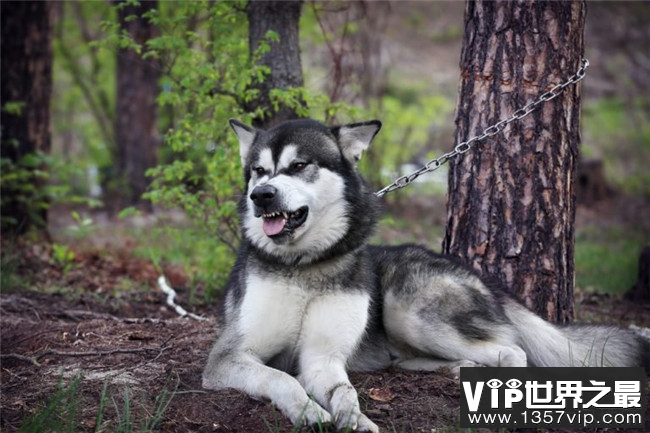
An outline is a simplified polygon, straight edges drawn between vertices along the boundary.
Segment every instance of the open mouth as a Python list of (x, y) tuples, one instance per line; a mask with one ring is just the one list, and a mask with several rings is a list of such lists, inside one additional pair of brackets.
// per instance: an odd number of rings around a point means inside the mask
[(290, 235), (306, 221), (308, 214), (308, 206), (304, 206), (293, 212), (277, 212), (267, 213), (262, 215), (263, 221), (263, 230), (265, 234), (271, 238), (277, 238), (286, 235)]

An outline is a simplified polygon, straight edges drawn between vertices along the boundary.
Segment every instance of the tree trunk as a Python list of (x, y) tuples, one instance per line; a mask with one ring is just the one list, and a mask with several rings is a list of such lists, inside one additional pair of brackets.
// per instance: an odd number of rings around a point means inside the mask
[(583, 157), (577, 162), (576, 191), (577, 202), (583, 205), (590, 206), (611, 196), (613, 192), (606, 179), (604, 165), (603, 161), (599, 159), (586, 159)]
[[(160, 64), (153, 58), (144, 60), (141, 55), (131, 49), (121, 49), (117, 55), (116, 136), (116, 157), (118, 177), (120, 183), (118, 191), (122, 194), (123, 204), (130, 205), (142, 204), (141, 197), (149, 185), (149, 181), (145, 174), (147, 170), (157, 164), (157, 151), (159, 140), (157, 125), (157, 108), (156, 99), (158, 92), (158, 80), (160, 76)], [(126, 30), (136, 43), (144, 46), (147, 41), (158, 36), (158, 30), (148, 19), (142, 18), (142, 14), (157, 8), (157, 1), (141, 1), (139, 7), (130, 6), (119, 9), (119, 24)], [(126, 18), (135, 14), (138, 18), (133, 20), (126, 20)]]
[[(450, 167), (446, 233), (442, 251), (461, 258), (486, 275), (497, 280), (531, 309), (552, 322), (569, 323), (573, 317), (575, 195), (574, 182), (579, 143), (580, 94), (578, 86), (570, 86), (556, 99), (545, 103), (529, 116), (513, 123), (502, 133), (475, 145), (472, 150), (453, 161)], [(564, 81), (579, 68), (583, 54), (584, 2), (478, 2), (467, 2), (465, 14), (465, 33), (460, 63), (461, 79), (456, 118), (456, 144), (478, 134), (487, 127), (508, 116), (554, 85)]]
[[(24, 2), (0, 2), (1, 18), (1, 92), (0, 100), (2, 105), (1, 122), (2, 158), (9, 158), (14, 168), (26, 155), (38, 152), (49, 153), (51, 144), (50, 100), (52, 88), (52, 2), (26, 1)], [(19, 233), (23, 233), (33, 226), (44, 226), (47, 219), (45, 204), (46, 197), (42, 190), (46, 181), (35, 174), (28, 177), (33, 186), (33, 190), (15, 189), (17, 185), (2, 183), (2, 216), (5, 221), (13, 221)], [(19, 103), (22, 107), (18, 112), (4, 109), (11, 103)], [(45, 170), (45, 166), (31, 166), (24, 167), (34, 172)], [(42, 209), (33, 209), (37, 202)]]
[(650, 302), (650, 246), (645, 246), (639, 254), (637, 280), (635, 284), (626, 294), (626, 298), (636, 302)]
[(295, 119), (299, 117), (295, 109), (282, 104), (276, 111), (271, 103), (270, 94), (271, 89), (284, 89), (303, 86), (303, 81), (299, 42), (299, 22), (301, 11), (302, 1), (249, 1), (247, 7), (247, 15), (249, 23), (249, 47), (251, 58), (258, 47), (260, 42), (265, 39), (268, 31), (275, 31), (279, 37), (279, 41), (270, 43), (270, 51), (261, 56), (260, 64), (270, 67), (270, 72), (262, 83), (258, 83), (253, 86), (259, 90), (259, 96), (243, 108), (251, 112), (259, 108), (264, 109), (264, 116), (259, 116), (253, 120), (253, 126), (261, 128), (265, 128), (286, 120)]

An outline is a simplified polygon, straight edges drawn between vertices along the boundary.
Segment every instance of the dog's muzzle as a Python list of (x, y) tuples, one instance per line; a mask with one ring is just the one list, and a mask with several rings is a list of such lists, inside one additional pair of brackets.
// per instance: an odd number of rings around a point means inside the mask
[(284, 239), (288, 239), (293, 235), (295, 230), (302, 225), (306, 221), (308, 213), (308, 207), (304, 206), (296, 210), (291, 210), (283, 209), (278, 198), (278, 189), (268, 184), (255, 187), (250, 195), (250, 198), (255, 206), (255, 217), (263, 217), (263, 230), (266, 235), (276, 241), (280, 241)]

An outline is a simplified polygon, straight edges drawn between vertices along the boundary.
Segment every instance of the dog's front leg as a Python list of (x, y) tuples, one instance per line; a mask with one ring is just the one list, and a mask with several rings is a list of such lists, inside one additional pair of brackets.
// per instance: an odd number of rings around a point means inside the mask
[(227, 350), (228, 345), (219, 340), (212, 350), (203, 373), (203, 387), (214, 390), (233, 388), (255, 397), (271, 400), (295, 425), (320, 425), (332, 422), (332, 416), (318, 404), (309, 398), (305, 390), (297, 380), (289, 374), (265, 365), (258, 359), (246, 352)]
[(318, 297), (309, 306), (303, 324), (303, 330), (300, 343), (300, 381), (311, 395), (333, 415), (337, 427), (341, 429), (350, 428), (357, 431), (378, 432), (379, 428), (361, 412), (357, 393), (350, 382), (346, 372), (346, 363), (357, 348), (363, 337), (368, 319), (369, 296), (364, 293), (339, 293)]

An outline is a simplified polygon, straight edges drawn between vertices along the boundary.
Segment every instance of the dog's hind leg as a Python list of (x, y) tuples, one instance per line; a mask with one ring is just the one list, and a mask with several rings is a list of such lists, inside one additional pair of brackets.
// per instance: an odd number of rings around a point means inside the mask
[(397, 367), (405, 370), (418, 371), (436, 371), (442, 368), (448, 368), (453, 371), (461, 367), (475, 367), (480, 365), (470, 360), (452, 361), (420, 357), (412, 358), (399, 361), (394, 364)]
[(384, 313), (384, 323), (389, 340), (397, 347), (406, 347), (408, 350), (401, 350), (402, 361), (407, 368), (420, 366), (430, 370), (439, 365), (433, 360), (428, 365), (411, 359), (431, 356), (432, 357), (457, 362), (469, 361), (488, 366), (511, 366), (521, 367), (527, 365), (526, 353), (516, 344), (516, 332), (509, 323), (502, 321), (498, 322), (487, 317), (478, 317), (466, 314), (462, 323), (457, 320), (446, 320), (440, 315), (449, 313), (447, 311), (441, 312), (430, 304), (395, 298), (389, 294), (386, 298)]
[[(395, 365), (401, 368), (425, 371), (433, 371), (439, 368), (446, 367), (453, 370), (459, 367), (477, 365), (511, 367), (524, 367), (528, 364), (525, 352), (515, 344), (496, 341), (473, 340), (457, 333), (452, 327), (440, 325), (432, 329), (421, 322), (418, 327), (407, 326), (401, 327), (397, 333), (393, 330), (390, 338), (408, 346), (418, 355), (414, 357), (405, 357), (397, 361)], [(433, 359), (426, 357), (430, 355)]]
[(472, 361), (466, 360), (456, 361), (452, 361), (428, 358), (420, 357), (397, 361), (394, 365), (395, 367), (406, 370), (431, 372), (446, 368), (450, 370), (454, 376), (458, 376), (462, 367), (476, 367), (480, 365)]
[(453, 335), (453, 329), (438, 329), (433, 332), (427, 332), (421, 329), (415, 330), (404, 330), (398, 338), (419, 353), (437, 358), (443, 358), (448, 361), (419, 357), (397, 361), (396, 366), (407, 369), (427, 371), (431, 371), (444, 367), (454, 370), (459, 367), (477, 365), (511, 367), (525, 367), (527, 364), (526, 353), (516, 345), (507, 345), (499, 342), (483, 341), (473, 341), (460, 335)]

